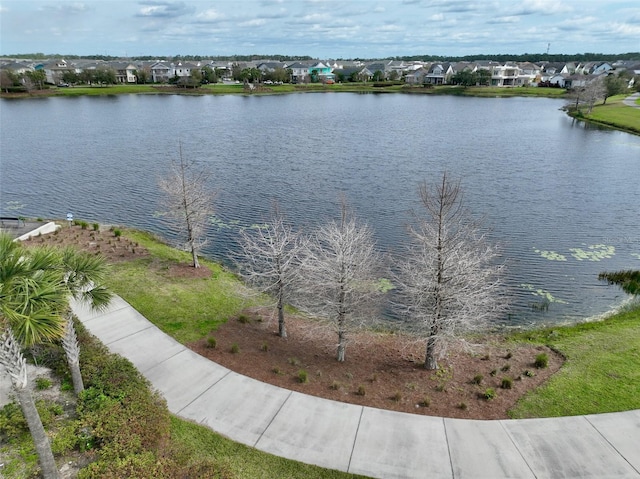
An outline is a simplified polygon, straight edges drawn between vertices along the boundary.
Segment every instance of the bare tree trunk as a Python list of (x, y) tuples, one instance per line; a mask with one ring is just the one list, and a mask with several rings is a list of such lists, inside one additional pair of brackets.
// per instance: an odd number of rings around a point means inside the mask
[(428, 338), (426, 346), (424, 368), (428, 370), (435, 370), (439, 368), (436, 355), (436, 341), (433, 336)]
[(11, 378), (16, 394), (35, 446), (44, 479), (59, 479), (59, 473), (53, 455), (50, 444), (37, 410), (32, 396), (28, 388), (28, 380), (25, 360), (20, 348), (13, 335), (12, 331), (8, 328), (0, 338), (0, 362), (6, 369)]
[(79, 363), (80, 350), (75, 329), (73, 324), (73, 320), (69, 318), (62, 343), (66, 356), (72, 379), (75, 394), (78, 395), (84, 390), (84, 386)]
[(345, 360), (345, 352), (346, 348), (345, 335), (343, 331), (339, 331), (338, 336), (339, 342), (338, 340), (337, 357), (337, 361), (340, 362), (344, 362)]
[(278, 316), (279, 336), (286, 339), (287, 335), (284, 314), (284, 291), (281, 280), (279, 279), (277, 289), (278, 287), (278, 302), (277, 306), (278, 310)]
[(50, 444), (37, 410), (32, 396), (29, 390), (25, 388), (16, 388), (17, 396), (24, 416), (27, 422), (30, 433), (34, 442), (35, 448), (38, 456), (42, 474), (45, 479), (59, 479), (60, 477), (51, 448)]

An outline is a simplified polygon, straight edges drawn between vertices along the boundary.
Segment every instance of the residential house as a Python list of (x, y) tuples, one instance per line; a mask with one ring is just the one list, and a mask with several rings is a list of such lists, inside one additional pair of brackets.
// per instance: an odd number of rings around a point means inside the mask
[(451, 78), (455, 73), (453, 67), (451, 63), (433, 63), (429, 69), (427, 74), (424, 79), (424, 83), (435, 85), (449, 84)]
[(168, 82), (172, 77), (172, 71), (170, 66), (162, 62), (157, 62), (150, 66), (151, 78), (154, 83), (161, 83)]
[(321, 62), (319, 62), (312, 65), (308, 68), (308, 73), (311, 78), (316, 77), (321, 81), (326, 80), (334, 80), (335, 76), (332, 72), (332, 68), (329, 66)]
[(50, 62), (42, 66), (45, 73), (46, 78), (46, 82), (52, 84), (57, 84), (62, 82), (62, 77), (65, 72), (71, 71), (75, 71), (74, 67), (64, 59), (60, 59), (53, 62)]
[(291, 81), (294, 83), (302, 83), (306, 81), (309, 77), (309, 66), (299, 62), (297, 62), (287, 66), (292, 72), (291, 77), (292, 75)]
[(428, 73), (428, 68), (423, 68), (419, 69), (405, 75), (405, 83), (413, 85), (421, 85), (425, 83), (425, 78)]
[(137, 81), (136, 72), (137, 68), (134, 64), (125, 62), (109, 62), (107, 66), (115, 71), (116, 79), (117, 83), (136, 83)]
[(506, 63), (503, 65), (493, 66), (491, 69), (491, 85), (503, 87), (508, 86), (516, 86), (520, 71), (516, 65)]

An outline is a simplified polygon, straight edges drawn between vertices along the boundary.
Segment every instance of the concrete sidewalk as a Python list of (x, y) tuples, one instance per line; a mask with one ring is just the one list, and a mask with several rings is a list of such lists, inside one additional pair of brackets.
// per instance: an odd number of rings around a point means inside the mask
[(487, 421), (440, 418), (381, 410), (322, 399), (275, 387), (235, 373), (192, 352), (159, 330), (121, 298), (115, 298), (108, 309), (97, 313), (78, 303), (73, 303), (73, 310), (86, 327), (112, 351), (129, 359), (165, 397), (172, 413), (205, 425), (233, 440), (276, 455), (324, 467), (377, 478), (595, 478), (640, 478), (640, 410), (610, 414), (542, 419)]

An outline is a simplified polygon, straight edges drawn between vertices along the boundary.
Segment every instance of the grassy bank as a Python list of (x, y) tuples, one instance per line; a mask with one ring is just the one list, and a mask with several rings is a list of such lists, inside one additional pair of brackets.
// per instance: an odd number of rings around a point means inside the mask
[(600, 413), (640, 409), (640, 325), (640, 306), (637, 302), (635, 306), (604, 321), (523, 333), (516, 335), (513, 339), (545, 344), (562, 353), (566, 358), (566, 364), (548, 383), (523, 398), (511, 412), (513, 418), (560, 416)]
[[(529, 395), (513, 411), (513, 417), (539, 417), (609, 412), (640, 408), (640, 341), (640, 308), (622, 313), (605, 321), (517, 334), (507, 340), (552, 346), (567, 358), (567, 363), (549, 384)], [(123, 297), (150, 320), (182, 342), (204, 337), (212, 329), (256, 300), (246, 295), (244, 287), (233, 275), (212, 263), (205, 263), (214, 271), (211, 278), (186, 281), (168, 274), (171, 262), (178, 260), (188, 263), (189, 257), (155, 241), (152, 237), (143, 233), (127, 232), (138, 242), (149, 249), (154, 258), (119, 264), (115, 267), (110, 284), (114, 291)]]
[(574, 112), (570, 114), (576, 118), (586, 121), (615, 128), (631, 133), (640, 135), (640, 108), (636, 108), (624, 104), (623, 101), (628, 95), (618, 95), (613, 97), (608, 98), (606, 104), (596, 105), (590, 114)]

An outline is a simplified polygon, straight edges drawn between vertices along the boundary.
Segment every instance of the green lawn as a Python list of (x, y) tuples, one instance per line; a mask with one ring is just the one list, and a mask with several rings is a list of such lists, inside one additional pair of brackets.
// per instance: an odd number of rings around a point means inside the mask
[(563, 416), (600, 413), (640, 409), (640, 304), (634, 308), (616, 315), (604, 321), (516, 334), (515, 339), (545, 344), (562, 353), (566, 358), (566, 362), (559, 372), (544, 385), (521, 400), (511, 412), (513, 418)]
[(596, 105), (590, 114), (585, 114), (584, 118), (589, 121), (614, 127), (640, 135), (640, 109), (625, 105), (622, 100), (629, 95), (618, 95), (613, 97), (608, 98), (606, 104)]

